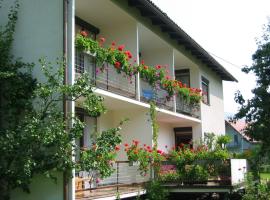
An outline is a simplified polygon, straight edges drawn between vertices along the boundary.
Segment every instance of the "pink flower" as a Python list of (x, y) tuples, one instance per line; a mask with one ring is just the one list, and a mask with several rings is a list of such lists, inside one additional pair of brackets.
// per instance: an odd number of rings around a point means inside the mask
[(100, 43), (104, 43), (106, 41), (104, 37), (100, 37), (99, 40)]
[(98, 177), (96, 180), (97, 185), (99, 182), (100, 184), (100, 179)]
[(86, 31), (82, 30), (81, 29), (80, 33), (83, 37), (87, 37), (88, 35), (88, 33)]

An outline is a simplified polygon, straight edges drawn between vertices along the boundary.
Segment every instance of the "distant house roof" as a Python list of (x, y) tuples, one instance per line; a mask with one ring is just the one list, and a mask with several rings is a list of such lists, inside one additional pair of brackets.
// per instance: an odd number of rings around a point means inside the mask
[(137, 8), (140, 12), (143, 17), (149, 18), (152, 22), (152, 24), (160, 27), (162, 32), (167, 33), (171, 39), (177, 41), (178, 45), (183, 45), (187, 51), (190, 51), (192, 55), (193, 55), (198, 59), (205, 64), (219, 76), (222, 80), (231, 81), (237, 81), (237, 79), (231, 74), (219, 63), (205, 50), (194, 40), (183, 30), (159, 8), (150, 0), (128, 0), (129, 6)]
[(234, 123), (230, 122), (229, 123), (226, 119), (225, 122), (226, 125), (231, 127), (232, 128), (239, 134), (247, 141), (252, 143), (256, 143), (258, 142), (254, 140), (245, 134), (244, 131), (247, 126), (246, 122), (242, 120), (239, 120)]

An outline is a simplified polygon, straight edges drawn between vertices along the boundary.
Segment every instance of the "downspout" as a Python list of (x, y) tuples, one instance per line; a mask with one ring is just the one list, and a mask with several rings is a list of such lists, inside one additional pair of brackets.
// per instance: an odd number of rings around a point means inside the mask
[[(67, 79), (68, 75), (68, 71), (66, 63), (67, 59), (67, 22), (68, 18), (67, 20), (68, 1), (67, 3), (68, 0), (63, 0), (63, 57), (65, 65), (64, 70), (64, 77), (63, 84), (66, 85), (68, 84), (68, 80)], [(68, 178), (66, 170), (63, 174), (63, 198), (64, 200), (68, 200)], [(66, 118), (67, 120), (67, 111), (68, 107), (67, 102), (64, 97), (63, 104), (64, 121)]]
[[(64, 85), (73, 85), (75, 80), (74, 57), (75, 52), (74, 41), (75, 14), (75, 0), (63, 0), (63, 53), (64, 61), (66, 65), (64, 69)], [(63, 175), (63, 200), (75, 200), (75, 171), (73, 168), (72, 171), (65, 171)], [(75, 114), (75, 102), (71, 101), (64, 100), (63, 105), (64, 118), (67, 119), (69, 115), (68, 113)], [(76, 157), (73, 156), (74, 152), (72, 152), (71, 158), (74, 162)], [(72, 126), (73, 122), (70, 120), (67, 127)], [(72, 178), (69, 178), (71, 174)], [(75, 141), (72, 142), (75, 143)], [(74, 151), (74, 149), (71, 150)]]

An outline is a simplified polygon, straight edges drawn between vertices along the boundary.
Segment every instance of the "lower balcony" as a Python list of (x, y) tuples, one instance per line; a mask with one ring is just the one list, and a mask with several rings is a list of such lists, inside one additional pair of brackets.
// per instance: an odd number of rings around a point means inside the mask
[(135, 163), (131, 163), (128, 161), (116, 161), (113, 165), (115, 172), (109, 177), (102, 180), (97, 179), (97, 174), (94, 172), (80, 172), (76, 174), (76, 185), (75, 183), (76, 191), (76, 199), (79, 200), (102, 199), (115, 199), (118, 195), (122, 198), (130, 197), (134, 196), (136, 197), (139, 192), (141, 196), (145, 193), (144, 189), (144, 183), (149, 181), (149, 176), (141, 176), (138, 170), (138, 165)]
[[(235, 188), (241, 186), (244, 181), (244, 177), (247, 170), (247, 163), (245, 159), (232, 159), (224, 161), (217, 161), (213, 162), (213, 166), (223, 169), (213, 176), (203, 177), (203, 175), (191, 176), (179, 178), (179, 173), (175, 164), (174, 163), (164, 162), (161, 167), (161, 176), (154, 178), (160, 180), (163, 186), (173, 193), (183, 193), (187, 194), (194, 193), (205, 193), (209, 192), (216, 193), (229, 193)], [(127, 161), (119, 161), (114, 163), (115, 172), (112, 176), (103, 180), (96, 181), (95, 174), (94, 172), (81, 172), (76, 174), (76, 199), (79, 200), (102, 199), (114, 199), (117, 197), (123, 198), (134, 197), (145, 194), (144, 185), (150, 181), (150, 176), (141, 176), (138, 170), (138, 163), (131, 163)], [(204, 165), (205, 161), (199, 161), (197, 164), (201, 166)], [(208, 174), (213, 169), (208, 167)], [(184, 166), (187, 168), (190, 166)]]

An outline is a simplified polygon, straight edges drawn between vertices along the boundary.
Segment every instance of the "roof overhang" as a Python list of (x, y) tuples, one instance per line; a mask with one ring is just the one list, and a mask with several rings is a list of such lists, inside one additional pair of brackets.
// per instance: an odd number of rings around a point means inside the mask
[(162, 32), (167, 33), (172, 40), (176, 41), (178, 45), (181, 45), (194, 56), (203, 63), (216, 73), (222, 80), (229, 81), (234, 81), (238, 82), (236, 78), (231, 74), (219, 63), (205, 50), (194, 40), (183, 30), (172, 20), (150, 0), (128, 0), (128, 5), (137, 9), (138, 9), (143, 17), (149, 18), (154, 26), (159, 26)]

